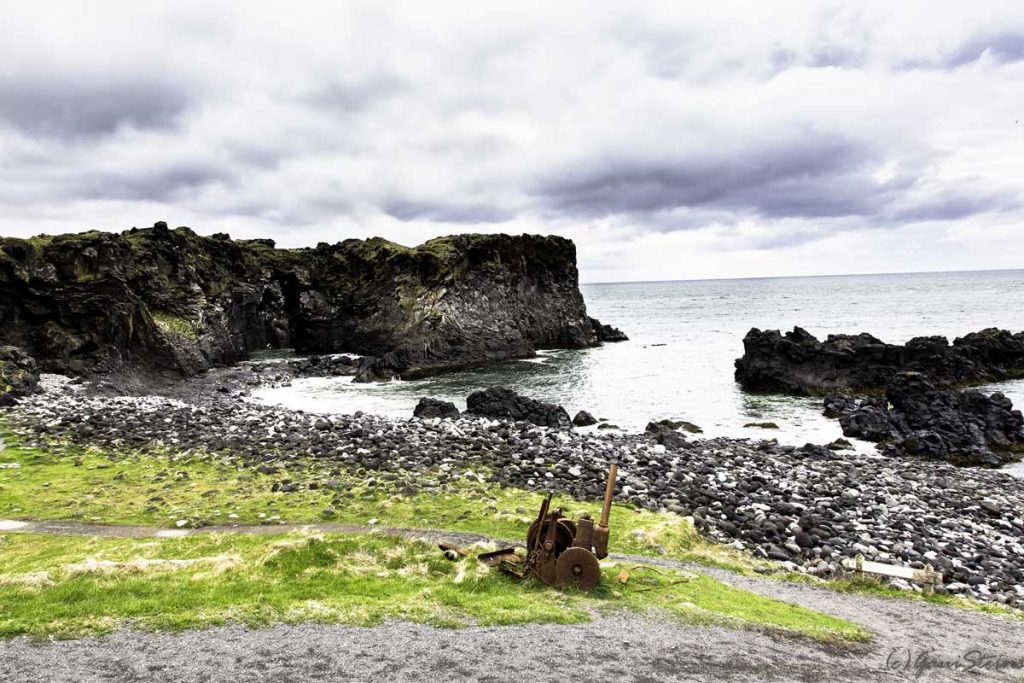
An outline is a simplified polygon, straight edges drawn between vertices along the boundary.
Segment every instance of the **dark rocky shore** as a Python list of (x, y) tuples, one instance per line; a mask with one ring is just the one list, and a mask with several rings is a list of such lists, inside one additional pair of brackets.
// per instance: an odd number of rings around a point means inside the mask
[(977, 390), (937, 390), (926, 376), (916, 373), (900, 373), (889, 383), (884, 399), (871, 397), (856, 399), (844, 395), (825, 398), (825, 414), (839, 418), (844, 435), (878, 443), (884, 454), (893, 457), (913, 456), (934, 460), (944, 460), (963, 465), (999, 466), (1018, 459), (1024, 448), (1024, 417), (1019, 410), (1014, 410), (1011, 401), (1001, 393), (987, 395)]
[[(944, 573), (946, 583), (938, 590), (1016, 606), (1024, 605), (1024, 482), (997, 471), (959, 468), (943, 462), (931, 463), (834, 451), (820, 446), (788, 447), (769, 441), (698, 438), (673, 429), (643, 434), (606, 434), (464, 415), (454, 419), (388, 419), (370, 415), (326, 416), (273, 408), (249, 402), (219, 376), (238, 377), (241, 370), (211, 372), (206, 379), (178, 384), (178, 397), (106, 397), (69, 387), (30, 397), (5, 412), (6, 423), (30, 441), (69, 440), (75, 444), (143, 448), (160, 446), (220, 453), (237, 458), (239, 465), (280, 473), (279, 491), (328, 486), (330, 482), (308, 480), (304, 466), (312, 459), (330, 463), (393, 493), (436, 490), (465, 476), (482, 477), (497, 484), (556, 491), (588, 499), (599, 499), (608, 462), (621, 463), (616, 500), (694, 517), (697, 526), (710, 537), (765, 558), (784, 562), (791, 569), (825, 577), (841, 572), (840, 562), (859, 553), (871, 560), (922, 567), (928, 563)], [(264, 370), (259, 381), (273, 381), (272, 370)], [(911, 590), (915, 587), (896, 580), (895, 585)]]
[(117, 233), (94, 232), (28, 239), (0, 238), (0, 345), (9, 345), (34, 358), (42, 371), (70, 374), (124, 372), (180, 378), (243, 359), (256, 350), (293, 348), (302, 354), (350, 352), (363, 356), (355, 370), (357, 381), (417, 377), (500, 360), (529, 357), (544, 348), (583, 348), (626, 338), (623, 333), (588, 316), (578, 285), (575, 244), (555, 236), (459, 235), (438, 238), (412, 249), (378, 238), (322, 244), (313, 249), (277, 249), (271, 240), (234, 240), (223, 234), (205, 238), (184, 227), (171, 230), (161, 221), (153, 227)]

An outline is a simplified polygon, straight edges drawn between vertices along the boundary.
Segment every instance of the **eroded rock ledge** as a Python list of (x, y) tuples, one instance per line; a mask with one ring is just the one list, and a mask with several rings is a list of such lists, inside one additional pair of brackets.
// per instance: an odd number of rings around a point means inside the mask
[(233, 240), (225, 234), (205, 238), (184, 227), (171, 230), (162, 221), (151, 228), (115, 234), (101, 232), (0, 240), (0, 344), (14, 345), (36, 359), (41, 371), (78, 374), (129, 369), (184, 377), (245, 358), (251, 351), (292, 347), (301, 353), (351, 352), (364, 357), (356, 370), (357, 380), (412, 378), (494, 361), (532, 356), (541, 348), (584, 348), (625, 335), (588, 317), (578, 285), (575, 245), (569, 240), (555, 236), (461, 235), (438, 238), (412, 249), (378, 238), (319, 245), (312, 249), (277, 249), (271, 240)]
[(1024, 332), (1015, 333), (991, 328), (955, 339), (951, 345), (943, 336), (913, 338), (904, 345), (887, 344), (869, 334), (849, 335), (830, 335), (822, 342), (799, 326), (784, 335), (777, 330), (751, 329), (743, 340), (745, 354), (735, 362), (735, 379), (747, 390), (780, 392), (796, 395), (823, 395), (833, 393), (881, 392), (899, 372), (917, 372), (927, 376), (935, 388), (984, 383), (1024, 376)]

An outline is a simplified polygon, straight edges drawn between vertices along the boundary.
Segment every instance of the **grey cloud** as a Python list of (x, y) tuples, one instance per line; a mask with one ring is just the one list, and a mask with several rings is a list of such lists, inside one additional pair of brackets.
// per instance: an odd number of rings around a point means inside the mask
[(185, 162), (165, 166), (155, 165), (149, 168), (127, 168), (117, 173), (102, 173), (77, 179), (64, 189), (68, 195), (80, 199), (106, 199), (163, 202), (179, 199), (184, 195), (211, 184), (230, 181), (234, 175), (225, 167), (209, 162)]
[(171, 127), (187, 106), (188, 94), (184, 88), (142, 79), (104, 81), (92, 76), (84, 78), (49, 78), (43, 76), (0, 78), (0, 118), (16, 129), (31, 136), (70, 139), (108, 135), (125, 126), (147, 129)]
[(865, 64), (865, 58), (863, 52), (850, 46), (831, 44), (813, 49), (809, 56), (808, 65), (815, 68), (825, 67), (860, 68)]
[(867, 175), (867, 165), (877, 154), (871, 147), (839, 139), (826, 139), (811, 136), (799, 141), (788, 141), (723, 156), (706, 151), (705, 158), (696, 157), (650, 161), (623, 159), (609, 159), (582, 164), (580, 169), (549, 176), (539, 181), (533, 191), (548, 208), (557, 212), (596, 216), (667, 211), (682, 207), (699, 207), (750, 212), (773, 217), (827, 217), (876, 212), (884, 202), (887, 191)]
[(386, 214), (403, 221), (421, 220), (450, 223), (500, 223), (514, 218), (516, 214), (504, 210), (491, 204), (472, 203), (468, 204), (403, 200), (396, 200), (385, 203), (383, 210)]
[(346, 112), (358, 112), (376, 103), (402, 93), (408, 86), (404, 80), (393, 74), (384, 74), (368, 78), (351, 81), (333, 81), (305, 97), (305, 101), (315, 106)]
[(862, 51), (849, 46), (834, 44), (828, 44), (813, 48), (808, 51), (802, 53), (787, 47), (778, 45), (773, 48), (769, 57), (771, 73), (776, 74), (797, 67), (822, 68), (845, 68), (854, 69), (863, 68), (865, 64), (865, 56)]
[(993, 212), (1003, 212), (1017, 210), (1023, 206), (1018, 193), (1001, 192), (982, 189), (972, 190), (963, 188), (961, 189), (947, 190), (939, 197), (919, 201), (893, 211), (887, 218), (896, 223), (927, 221), (950, 221), (964, 219), (979, 214)]
[(1007, 32), (986, 36), (978, 37), (963, 44), (941, 62), (943, 67), (957, 67), (979, 60), (983, 54), (987, 54), (997, 61), (1004, 63), (1024, 60), (1024, 33), (1016, 32)]

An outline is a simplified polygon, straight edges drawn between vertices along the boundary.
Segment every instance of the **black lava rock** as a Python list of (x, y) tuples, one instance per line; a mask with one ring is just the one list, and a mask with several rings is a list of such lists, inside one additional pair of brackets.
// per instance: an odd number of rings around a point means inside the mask
[(414, 410), (414, 417), (423, 418), (459, 418), (460, 412), (452, 402), (444, 401), (432, 398), (425, 397), (420, 399)]
[(620, 330), (609, 325), (603, 324), (598, 320), (591, 317), (589, 320), (596, 335), (599, 341), (604, 342), (615, 342), (628, 341), (628, 336)]
[(777, 330), (751, 329), (743, 340), (745, 354), (735, 362), (735, 378), (745, 389), (771, 391), (800, 395), (838, 391), (883, 389), (899, 372), (918, 372), (928, 376), (935, 387), (947, 387), (968, 382), (986, 382), (1013, 377), (1024, 371), (1024, 332), (1012, 333), (1006, 330), (988, 329), (956, 339), (951, 345), (945, 337), (938, 336), (914, 338), (904, 345), (887, 344), (869, 334), (847, 335), (830, 335), (822, 342), (801, 327), (783, 335)]
[(572, 420), (573, 425), (580, 427), (595, 425), (597, 422), (593, 415), (586, 411), (580, 410)]
[(467, 413), (494, 418), (528, 422), (538, 425), (561, 429), (570, 429), (572, 424), (567, 412), (561, 407), (522, 396), (509, 389), (492, 387), (484, 390), (474, 392), (467, 397)]
[(845, 435), (886, 444), (885, 452), (891, 456), (910, 455), (936, 460), (948, 460), (958, 464), (996, 466), (1013, 459), (1014, 451), (1024, 444), (1024, 418), (1019, 410), (1013, 410), (1012, 402), (999, 392), (988, 396), (977, 390), (936, 390), (928, 378), (918, 373), (898, 373), (886, 389), (886, 399), (863, 399), (851, 410), (839, 417)]

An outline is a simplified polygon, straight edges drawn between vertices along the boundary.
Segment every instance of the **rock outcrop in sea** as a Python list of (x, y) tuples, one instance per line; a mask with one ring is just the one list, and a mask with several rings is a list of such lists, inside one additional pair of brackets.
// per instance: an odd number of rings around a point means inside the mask
[(1019, 410), (1014, 410), (1011, 401), (1000, 393), (988, 395), (976, 390), (937, 390), (927, 378), (919, 373), (900, 373), (887, 386), (885, 399), (871, 398), (830, 397), (825, 400), (827, 414), (839, 417), (844, 435), (880, 443), (886, 455), (899, 456), (908, 455), (969, 465), (998, 466), (1017, 459), (1024, 448), (1024, 418)]
[(450, 418), (452, 419), (460, 417), (460, 412), (454, 403), (427, 397), (420, 399), (413, 413), (414, 417), (423, 419), (444, 418)]
[(42, 371), (74, 374), (126, 370), (180, 377), (244, 359), (251, 351), (290, 347), (303, 354), (350, 352), (363, 356), (356, 367), (332, 361), (332, 374), (355, 373), (357, 381), (417, 377), (499, 360), (529, 357), (542, 348), (584, 348), (625, 335), (588, 317), (578, 283), (575, 246), (567, 239), (552, 236), (460, 235), (438, 238), (411, 249), (379, 238), (323, 244), (311, 249), (276, 249), (272, 240), (233, 240), (225, 234), (205, 238), (184, 227), (171, 230), (161, 221), (153, 227), (114, 234), (101, 232), (0, 240), (0, 343), (13, 345), (35, 358)]
[(735, 361), (735, 378), (746, 390), (778, 392), (796, 395), (822, 395), (839, 393), (880, 392), (899, 372), (918, 372), (927, 376), (936, 389), (958, 385), (986, 383), (1024, 376), (1024, 332), (1013, 333), (992, 328), (969, 334), (950, 342), (943, 336), (913, 338), (904, 345), (887, 344), (869, 334), (849, 335), (830, 335), (822, 342), (801, 327), (783, 335), (777, 330), (750, 329), (743, 341), (744, 355)]

